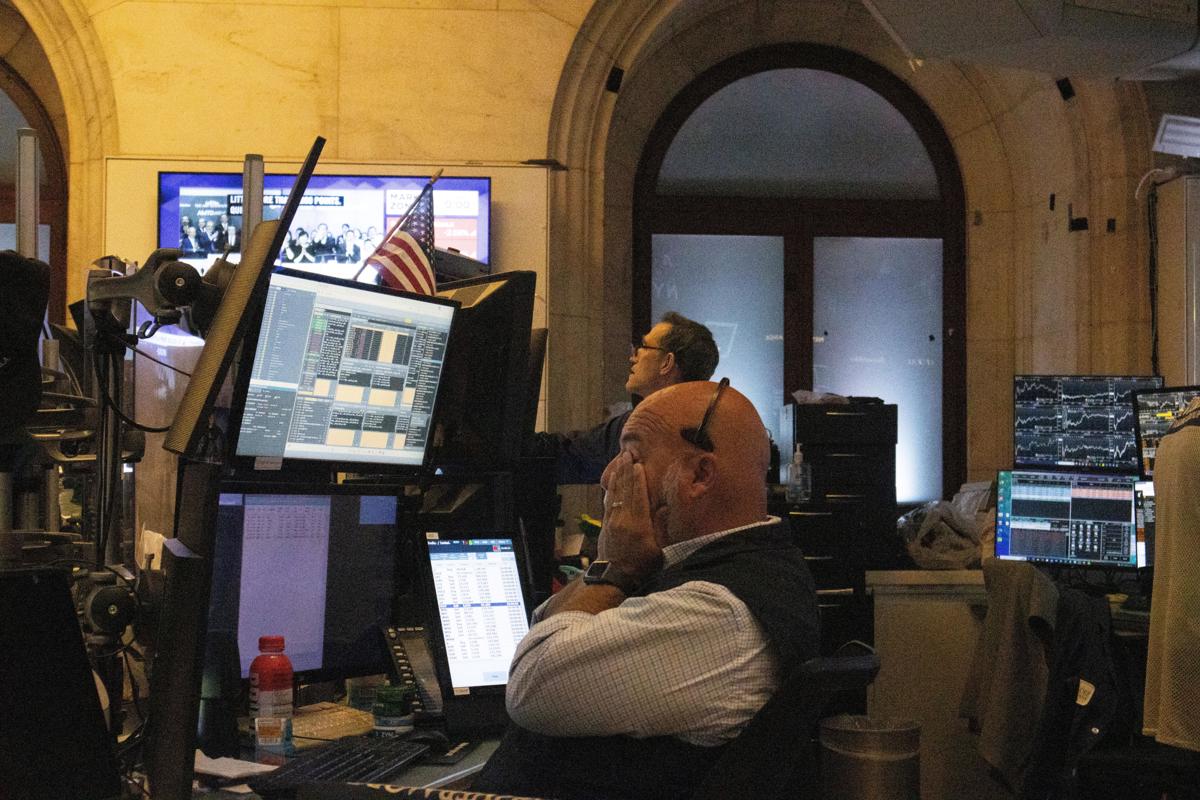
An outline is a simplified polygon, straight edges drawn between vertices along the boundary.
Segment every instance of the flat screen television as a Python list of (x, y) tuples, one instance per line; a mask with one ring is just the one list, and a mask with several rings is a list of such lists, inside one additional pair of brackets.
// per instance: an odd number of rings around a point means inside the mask
[(1120, 375), (1016, 375), (1014, 379), (1014, 466), (1021, 467), (1128, 473), (1138, 473), (1138, 455), (1132, 399), (1134, 392), (1162, 387), (1162, 377)]
[(271, 274), (262, 320), (247, 335), (247, 348), (253, 347), (253, 364), (239, 375), (232, 409), (235, 467), (279, 469), (287, 462), (357, 471), (419, 471), (426, 463), (447, 349), (458, 303), (444, 298), (413, 295), (386, 288), (280, 268)]
[(996, 558), (1085, 567), (1134, 568), (1139, 567), (1137, 497), (1136, 476), (1023, 470), (1005, 470), (998, 475), (995, 552)]
[(1135, 393), (1134, 400), (1136, 415), (1137, 440), (1141, 473), (1144, 478), (1153, 478), (1156, 453), (1159, 441), (1174, 421), (1196, 397), (1200, 397), (1200, 386), (1188, 386), (1186, 387), (1170, 387), (1159, 390), (1140, 391)]
[[(352, 278), (391, 227), (407, 211), (429, 179), (415, 176), (314, 175), (310, 180), (275, 263), (335, 277)], [(204, 272), (228, 246), (233, 254), (241, 251), (242, 173), (159, 172), (158, 246), (184, 249), (184, 260)], [(435, 246), (455, 251), (485, 264), (490, 262), (490, 177), (441, 177), (433, 189)], [(269, 174), (264, 177), (263, 220), (277, 219), (295, 176), (284, 174)]]

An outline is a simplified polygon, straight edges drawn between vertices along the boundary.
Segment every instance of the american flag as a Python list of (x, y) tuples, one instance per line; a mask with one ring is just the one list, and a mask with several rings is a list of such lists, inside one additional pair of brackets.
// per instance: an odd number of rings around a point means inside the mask
[(430, 257), (434, 251), (433, 200), (432, 181), (426, 185), (406, 216), (390, 235), (365, 262), (376, 268), (384, 285), (394, 289), (432, 296), (436, 291), (436, 285)]

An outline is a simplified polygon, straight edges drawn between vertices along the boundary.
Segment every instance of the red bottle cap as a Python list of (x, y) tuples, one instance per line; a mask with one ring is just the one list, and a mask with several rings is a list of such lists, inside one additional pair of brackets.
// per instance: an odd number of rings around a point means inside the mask
[(268, 635), (259, 637), (259, 649), (263, 652), (281, 652), (285, 649), (284, 637), (277, 635)]

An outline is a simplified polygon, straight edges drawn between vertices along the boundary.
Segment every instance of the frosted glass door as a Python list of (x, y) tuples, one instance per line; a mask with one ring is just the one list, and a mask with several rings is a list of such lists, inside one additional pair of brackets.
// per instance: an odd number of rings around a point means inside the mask
[(940, 498), (942, 491), (942, 243), (940, 239), (841, 237), (818, 237), (814, 239), (814, 268), (813, 389), (847, 395), (874, 396), (898, 405), (897, 498), (902, 504)]
[(783, 326), (784, 246), (783, 237), (674, 234), (657, 234), (652, 237), (652, 317), (657, 321), (666, 311), (676, 311), (709, 327), (721, 353), (714, 379), (728, 375), (733, 386), (748, 397), (755, 406), (775, 441), (779, 442), (779, 412), (783, 396)]

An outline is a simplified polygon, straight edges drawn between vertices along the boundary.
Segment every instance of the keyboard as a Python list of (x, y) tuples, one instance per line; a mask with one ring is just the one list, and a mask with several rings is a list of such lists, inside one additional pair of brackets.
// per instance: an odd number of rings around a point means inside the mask
[(295, 747), (299, 750), (322, 745), (345, 737), (366, 735), (374, 729), (374, 719), (372, 713), (336, 703), (322, 702), (301, 708), (293, 719), (293, 735)]
[(370, 738), (354, 737), (331, 743), (318, 749), (312, 749), (286, 763), (275, 771), (250, 779), (247, 784), (256, 793), (268, 800), (294, 796), (299, 787), (314, 782), (350, 783), (355, 782), (382, 782), (401, 773), (410, 763), (428, 751), (428, 745), (395, 738)]

